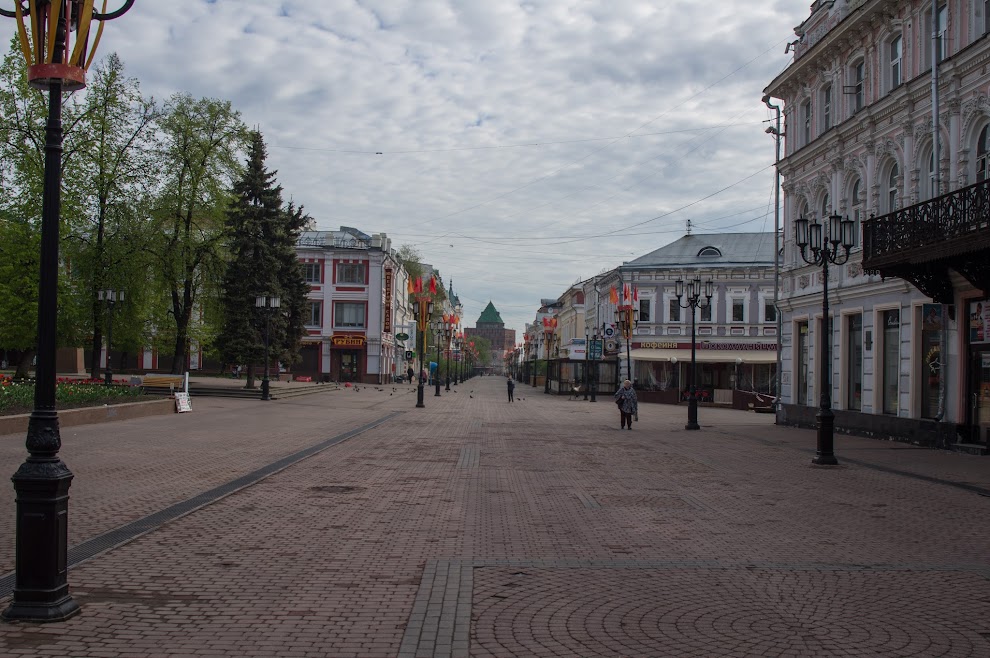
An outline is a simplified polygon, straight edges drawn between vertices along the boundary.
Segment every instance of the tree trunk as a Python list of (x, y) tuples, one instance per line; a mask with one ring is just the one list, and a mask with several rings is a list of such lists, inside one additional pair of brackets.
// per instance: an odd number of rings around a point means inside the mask
[(102, 352), (102, 329), (98, 324), (94, 326), (90, 372), (91, 379), (99, 379), (101, 375), (101, 370), (100, 359)]
[(255, 389), (255, 374), (254, 370), (255, 366), (252, 364), (248, 364), (247, 369), (245, 389)]
[(33, 358), (36, 352), (34, 349), (29, 349), (24, 351), (21, 355), (20, 361), (18, 362), (14, 376), (13, 375), (14, 380), (25, 380), (29, 378), (29, 368), (31, 367)]

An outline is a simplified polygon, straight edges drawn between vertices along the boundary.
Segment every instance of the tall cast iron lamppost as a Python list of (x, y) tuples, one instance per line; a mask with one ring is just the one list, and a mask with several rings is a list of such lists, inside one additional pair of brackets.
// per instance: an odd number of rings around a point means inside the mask
[(819, 366), (820, 406), (816, 418), (818, 423), (816, 456), (812, 462), (821, 465), (838, 465), (833, 449), (834, 443), (834, 415), (831, 405), (831, 359), (832, 323), (829, 315), (828, 284), (830, 264), (841, 265), (847, 262), (854, 239), (854, 221), (834, 215), (829, 217), (828, 235), (823, 235), (823, 225), (817, 221), (811, 224), (807, 218), (795, 219), (795, 237), (802, 259), (810, 265), (822, 265), (823, 294), (822, 307), (823, 337), (820, 353), (821, 362)]
[(416, 297), (413, 309), (417, 327), (417, 350), (419, 358), (419, 371), (417, 375), (417, 399), (416, 408), (425, 408), (424, 395), (424, 383), (422, 375), (424, 368), (424, 358), (427, 346), (427, 330), (433, 311), (433, 302), (430, 295), (419, 293)]
[(443, 337), (445, 341), (445, 353), (447, 357), (447, 361), (445, 377), (445, 391), (450, 392), (452, 355), (451, 348), (451, 343), (453, 338), (456, 334), (456, 327), (459, 320), (455, 313), (450, 315), (444, 315), (443, 320)]
[(551, 392), (550, 375), (550, 370), (551, 350), (554, 345), (556, 336), (555, 332), (558, 322), (557, 317), (544, 317), (543, 322), (544, 345), (545, 351), (546, 365), (544, 394), (548, 394)]
[(261, 394), (261, 400), (267, 401), (271, 400), (270, 391), (269, 366), (270, 360), (270, 327), (272, 315), (280, 309), (280, 296), (256, 296), (256, 307), (260, 309), (265, 317), (265, 360), (262, 383)]
[[(705, 307), (710, 305), (714, 290), (713, 281), (710, 279), (702, 284), (701, 278), (697, 277), (692, 281), (688, 281), (686, 291), (684, 281), (679, 279), (675, 283), (675, 294), (678, 304), (681, 308), (690, 309), (691, 315), (691, 366), (690, 389), (688, 404), (688, 421), (685, 426), (685, 430), (699, 430), (698, 417), (697, 382), (696, 339), (696, 309)], [(686, 304), (682, 303), (682, 297), (685, 297)]]
[[(15, 582), (12, 601), (3, 613), (4, 619), (41, 622), (64, 621), (79, 612), (79, 606), (69, 593), (67, 576), (68, 492), (73, 475), (58, 455), (61, 445), (56, 402), (57, 292), (62, 163), (62, 93), (85, 88), (85, 73), (93, 59), (103, 21), (115, 19), (128, 11), (134, 0), (125, 0), (118, 10), (106, 13), (94, 11), (92, 0), (14, 0), (14, 10), (0, 9), (0, 15), (16, 19), (19, 41), (27, 66), (27, 80), (32, 87), (50, 92), (46, 127), (39, 277), (37, 355), (34, 407), (29, 420), (26, 443), (29, 456), (12, 477), (16, 495)], [(100, 22), (96, 37), (90, 40), (90, 30), (94, 20)]]
[(437, 368), (434, 375), (435, 391), (435, 397), (441, 396), (440, 371), (440, 346), (444, 333), (445, 321), (442, 317), (433, 322), (432, 330), (434, 334), (436, 350), (436, 360)]
[(120, 290), (107, 289), (97, 291), (98, 299), (106, 304), (108, 310), (107, 335), (107, 351), (106, 364), (104, 374), (104, 381), (107, 386), (112, 385), (112, 362), (111, 358), (112, 346), (112, 332), (113, 314), (116, 304), (124, 302), (124, 291)]
[(638, 323), (638, 310), (632, 303), (618, 306), (615, 311), (615, 318), (617, 326), (619, 327), (626, 344), (627, 370), (627, 378), (632, 380), (630, 345), (633, 331)]

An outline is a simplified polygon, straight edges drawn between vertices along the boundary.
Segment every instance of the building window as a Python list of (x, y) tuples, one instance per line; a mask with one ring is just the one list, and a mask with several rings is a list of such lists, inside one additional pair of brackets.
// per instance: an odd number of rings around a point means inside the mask
[(983, 33), (985, 34), (990, 33), (990, 0), (985, 0), (983, 4)]
[(859, 246), (860, 241), (861, 223), (863, 218), (864, 206), (864, 201), (861, 188), (861, 182), (858, 178), (853, 186), (851, 197), (851, 202), (852, 206), (851, 217), (854, 223), (853, 246)]
[(336, 280), (338, 284), (352, 284), (363, 285), (367, 283), (366, 278), (366, 266), (362, 263), (339, 263), (337, 266), (337, 275)]
[(712, 303), (710, 302), (705, 305), (700, 307), (700, 322), (712, 322)]
[(934, 304), (925, 304), (921, 307), (922, 317), (922, 323), (920, 352), (917, 356), (922, 368), (920, 385), (921, 391), (921, 417), (929, 419), (937, 418), (939, 407), (939, 392), (942, 372), (940, 355), (942, 322), (941, 306)]
[(769, 323), (776, 322), (777, 318), (777, 311), (775, 306), (772, 301), (766, 300), (764, 303), (764, 322)]
[(318, 327), (322, 325), (322, 302), (317, 301), (315, 302), (310, 302), (309, 314), (306, 322), (306, 326), (314, 327)]
[(715, 247), (708, 246), (700, 250), (698, 254), (699, 257), (719, 257), (723, 254)]
[(681, 308), (679, 300), (675, 299), (671, 299), (669, 303), (669, 322), (680, 322), (680, 314)]
[(926, 196), (921, 200), (927, 200), (932, 199), (938, 196), (937, 189), (934, 150), (928, 160), (928, 166), (927, 179), (924, 186), (926, 188), (924, 191)]
[(976, 163), (977, 169), (976, 176), (977, 182), (979, 182), (990, 179), (990, 131), (989, 127), (984, 127), (980, 133), (977, 146), (977, 156)]
[(807, 322), (802, 322), (797, 324), (796, 359), (795, 367), (796, 381), (795, 404), (804, 405), (808, 404), (809, 382), (808, 374), (809, 366), (809, 335)]
[(305, 281), (311, 284), (317, 284), (321, 283), (321, 269), (319, 263), (306, 263), (303, 265)]
[(812, 105), (810, 100), (801, 105), (801, 110), (803, 145), (807, 145), (810, 144), (811, 140)]
[(650, 300), (646, 299), (641, 299), (643, 300), (639, 300), (639, 322), (648, 323), (651, 321), (650, 310)]
[(898, 167), (895, 163), (891, 168), (888, 177), (887, 182), (886, 205), (885, 212), (889, 213), (895, 211), (898, 206), (897, 202), (898, 198), (898, 185), (899, 171)]
[(365, 328), (365, 303), (343, 302), (338, 302), (334, 304), (335, 319), (334, 317), (334, 326), (338, 328)]
[(832, 104), (832, 85), (826, 85), (822, 92), (822, 103), (821, 107), (822, 111), (822, 127), (823, 131), (829, 130), (832, 126), (831, 106)]
[(882, 385), (882, 413), (896, 415), (898, 411), (898, 387), (900, 360), (900, 344), (899, 335), (900, 331), (899, 310), (883, 311), (881, 316), (883, 324), (883, 347), (881, 371)]
[[(941, 63), (948, 55), (947, 49), (948, 43), (948, 33), (947, 29), (948, 17), (948, 10), (946, 5), (939, 7), (937, 12), (936, 35), (936, 50), (937, 54), (936, 61)], [(931, 8), (931, 3), (926, 3), (928, 6), (925, 11), (925, 24), (926, 28), (923, 36), (925, 40), (925, 50), (926, 66), (930, 68), (932, 64), (931, 49), (932, 45)]]
[(890, 90), (896, 89), (902, 83), (902, 53), (903, 44), (901, 36), (897, 36), (889, 43), (890, 65)]
[(826, 217), (827, 219), (829, 215), (830, 205), (830, 198), (828, 194), (823, 197), (820, 209), (820, 213), (819, 218), (822, 223), (825, 223)]
[(743, 299), (732, 299), (732, 322), (744, 322), (744, 313), (745, 307)]
[(863, 357), (863, 331), (862, 314), (849, 315), (846, 320), (847, 338), (846, 407), (848, 410), (862, 411)]
[(852, 71), (852, 83), (851, 87), (852, 99), (852, 112), (855, 113), (863, 109), (865, 105), (865, 62), (861, 61), (853, 66)]

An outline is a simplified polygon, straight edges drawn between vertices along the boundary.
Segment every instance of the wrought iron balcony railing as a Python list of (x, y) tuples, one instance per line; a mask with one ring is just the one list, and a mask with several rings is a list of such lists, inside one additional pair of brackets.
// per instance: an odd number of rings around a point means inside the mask
[(983, 181), (864, 222), (863, 247), (863, 268), (869, 271), (882, 271), (885, 267), (910, 265), (957, 257), (990, 247), (990, 181)]

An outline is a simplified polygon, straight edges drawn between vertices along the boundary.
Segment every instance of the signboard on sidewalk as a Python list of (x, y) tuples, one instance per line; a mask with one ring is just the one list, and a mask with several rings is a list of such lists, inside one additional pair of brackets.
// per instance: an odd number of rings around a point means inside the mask
[(177, 392), (174, 394), (177, 413), (191, 412), (192, 411), (189, 393), (183, 392)]

